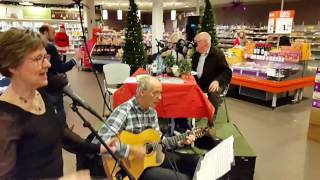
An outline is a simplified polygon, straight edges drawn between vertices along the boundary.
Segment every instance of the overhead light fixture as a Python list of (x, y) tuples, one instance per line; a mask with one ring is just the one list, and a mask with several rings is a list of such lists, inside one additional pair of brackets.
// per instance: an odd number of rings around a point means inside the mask
[(137, 15), (141, 20), (141, 10), (139, 10), (137, 11)]
[(107, 20), (108, 18), (108, 12), (105, 8), (103, 11), (102, 9), (102, 18), (103, 20)]
[(28, 1), (23, 1), (18, 3), (21, 5), (28, 6), (32, 6), (34, 4)]
[(122, 20), (122, 10), (118, 9), (117, 12), (117, 18), (118, 20)]
[(171, 10), (171, 19), (172, 21), (176, 20), (176, 10)]

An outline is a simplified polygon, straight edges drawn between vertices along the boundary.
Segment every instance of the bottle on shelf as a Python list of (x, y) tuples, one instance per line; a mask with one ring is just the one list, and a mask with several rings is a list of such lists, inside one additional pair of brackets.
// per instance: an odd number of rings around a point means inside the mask
[(260, 55), (264, 56), (265, 52), (265, 50), (266, 44), (261, 44), (260, 53)]

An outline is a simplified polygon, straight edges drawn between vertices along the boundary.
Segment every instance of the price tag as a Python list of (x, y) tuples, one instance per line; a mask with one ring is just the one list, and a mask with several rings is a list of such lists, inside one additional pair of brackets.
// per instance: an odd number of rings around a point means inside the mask
[(274, 77), (276, 76), (276, 69), (271, 68), (267, 68), (267, 76), (271, 76)]
[(281, 34), (290, 34), (292, 30), (293, 18), (277, 18), (276, 23), (276, 33)]

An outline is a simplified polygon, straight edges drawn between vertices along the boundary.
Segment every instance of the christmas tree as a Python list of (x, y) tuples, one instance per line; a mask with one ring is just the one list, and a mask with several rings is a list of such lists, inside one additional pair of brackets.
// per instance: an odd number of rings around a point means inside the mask
[(123, 48), (124, 52), (123, 53), (123, 62), (129, 65), (131, 69), (131, 73), (135, 72), (138, 68), (146, 66), (147, 58), (146, 52), (144, 48), (142, 32), (141, 24), (140, 20), (137, 15), (137, 11), (138, 9), (137, 5), (134, 0), (129, 0), (129, 10), (127, 14), (127, 26), (125, 34), (125, 44)]
[(202, 18), (202, 20), (200, 32), (208, 32), (210, 34), (211, 38), (211, 43), (214, 47), (215, 46), (218, 44), (215, 27), (214, 20), (215, 22), (213, 11), (211, 4), (209, 0), (205, 0), (205, 7), (204, 14)]

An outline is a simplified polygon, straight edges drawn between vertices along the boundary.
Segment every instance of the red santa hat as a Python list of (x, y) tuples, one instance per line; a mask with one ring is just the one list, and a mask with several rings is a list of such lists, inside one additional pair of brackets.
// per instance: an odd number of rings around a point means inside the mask
[(61, 28), (65, 29), (65, 28), (64, 24), (61, 24), (60, 27)]

